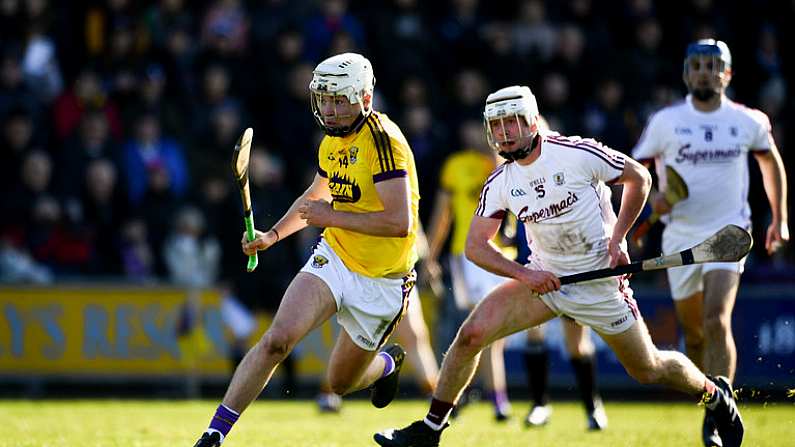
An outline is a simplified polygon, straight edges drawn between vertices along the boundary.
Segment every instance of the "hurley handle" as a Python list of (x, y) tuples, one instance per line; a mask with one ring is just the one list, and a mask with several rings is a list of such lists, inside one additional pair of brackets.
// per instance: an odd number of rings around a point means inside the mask
[[(246, 230), (246, 234), (248, 241), (253, 241), (255, 238), (254, 223), (253, 218), (253, 214), (250, 210), (244, 217), (244, 219)], [(258, 264), (258, 257), (256, 253), (252, 255), (249, 255), (247, 267), (247, 271), (251, 272), (255, 270)]]

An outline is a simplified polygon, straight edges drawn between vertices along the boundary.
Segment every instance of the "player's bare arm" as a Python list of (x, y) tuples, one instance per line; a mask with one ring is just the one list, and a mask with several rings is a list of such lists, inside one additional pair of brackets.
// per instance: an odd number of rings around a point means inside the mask
[(769, 151), (754, 151), (755, 157), (759, 165), (763, 178), (765, 190), (771, 207), (772, 221), (767, 230), (765, 245), (766, 250), (771, 254), (780, 248), (782, 244), (789, 240), (787, 205), (787, 185), (786, 172), (778, 149), (774, 144)]
[(364, 213), (357, 213), (334, 210), (330, 202), (323, 199), (305, 201), (298, 209), (299, 216), (309, 225), (319, 227), (335, 227), (370, 235), (386, 237), (406, 237), (409, 233), (411, 226), (410, 199), (409, 185), (407, 177), (401, 177), (379, 182), (374, 186), (383, 205), (383, 211)]
[(452, 221), (451, 200), (450, 192), (440, 189), (436, 195), (435, 204), (429, 227), (428, 236), (428, 253), (422, 265), (423, 271), (419, 277), (427, 276), (431, 280), (441, 280), (441, 267), (438, 262), (439, 257), (449, 233)]
[(298, 211), (301, 206), (308, 201), (315, 200), (330, 200), (331, 198), (328, 187), (328, 179), (317, 174), (316, 173), (313, 182), (302, 195), (298, 197), (280, 220), (268, 231), (264, 231), (255, 230), (255, 239), (249, 242), (244, 234), (241, 243), (243, 251), (246, 255), (250, 255), (258, 251), (266, 250), (271, 246), (280, 240), (287, 237), (292, 234), (299, 231), (307, 226), (307, 222), (301, 218)]
[(490, 218), (475, 215), (473, 219), (468, 233), (465, 254), (468, 259), (484, 269), (499, 275), (512, 278), (526, 285), (534, 292), (541, 294), (560, 289), (560, 283), (557, 277), (551, 272), (530, 270), (518, 263), (506, 257), (491, 240), (499, 230), (501, 223), (501, 219)]
[[(673, 207), (673, 206), (666, 198), (664, 193), (659, 190), (659, 185), (656, 188), (652, 187), (649, 194), (649, 202), (653, 212), (659, 215), (664, 215), (670, 213)], [(654, 160), (650, 159), (648, 160), (639, 161), (640, 164), (648, 170), (651, 171), (654, 166)]]
[(651, 186), (651, 175), (645, 167), (636, 161), (627, 157), (622, 174), (615, 182), (623, 185), (622, 201), (616, 224), (608, 246), (611, 268), (617, 265), (623, 265), (629, 263), (628, 254), (621, 248), (621, 244), (640, 213), (647, 199)]

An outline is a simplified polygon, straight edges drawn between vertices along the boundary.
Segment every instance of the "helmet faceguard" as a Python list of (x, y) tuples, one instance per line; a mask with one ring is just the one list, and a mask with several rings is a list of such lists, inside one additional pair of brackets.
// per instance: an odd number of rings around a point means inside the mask
[[(361, 55), (353, 53), (344, 53), (325, 60), (318, 65), (313, 73), (313, 78), (310, 84), (310, 102), (314, 118), (323, 131), (330, 136), (344, 136), (359, 129), (372, 110), (372, 97), (375, 80), (370, 62)], [(339, 125), (340, 122), (349, 124)]]
[[(713, 39), (703, 39), (687, 46), (683, 69), (683, 79), (690, 93), (697, 99), (704, 101), (708, 100), (717, 95), (721, 95), (731, 79), (731, 69), (732, 59), (728, 46), (722, 41), (717, 41)], [(697, 85), (692, 82), (689, 76), (693, 73), (707, 71), (710, 77), (709, 85)]]
[[(497, 91), (488, 96), (483, 116), (485, 129), (488, 143), (499, 155), (508, 160), (517, 160), (527, 157), (532, 151), (538, 132), (532, 130), (535, 126), (538, 114), (538, 108), (536, 100), (529, 88), (525, 86), (511, 86)], [(513, 136), (507, 131), (506, 122), (516, 122), (519, 131)], [(518, 142), (521, 146), (511, 151), (505, 150)], [(525, 127), (532, 129), (525, 134)], [(496, 134), (492, 127), (496, 127)]]

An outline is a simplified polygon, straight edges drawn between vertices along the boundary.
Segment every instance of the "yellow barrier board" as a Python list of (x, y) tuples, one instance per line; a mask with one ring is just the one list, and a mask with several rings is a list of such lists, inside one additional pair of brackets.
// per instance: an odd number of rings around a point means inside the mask
[[(227, 347), (219, 309), (219, 295), (213, 292), (196, 293), (190, 300), (185, 290), (153, 288), (84, 288), (0, 288), (0, 374), (22, 375), (27, 374), (43, 375), (58, 374), (97, 376), (117, 375), (130, 376), (154, 376), (182, 374), (189, 370), (205, 375), (228, 375), (229, 369), (224, 353)], [(189, 309), (194, 309), (193, 318), (186, 318)]]
[[(228, 378), (233, 370), (227, 356), (232, 337), (222, 320), (219, 293), (211, 290), (191, 293), (183, 289), (156, 287), (123, 287), (111, 285), (105, 286), (32, 287), (0, 287), (0, 376), (31, 377), (66, 376), (73, 378), (142, 377), (172, 377), (181, 376)], [(340, 330), (333, 318), (302, 339), (294, 352), (297, 358), (297, 369), (302, 379), (322, 377), (325, 373), (327, 360)], [(272, 320), (266, 315), (257, 315), (257, 328), (249, 335), (248, 346), (255, 344)]]

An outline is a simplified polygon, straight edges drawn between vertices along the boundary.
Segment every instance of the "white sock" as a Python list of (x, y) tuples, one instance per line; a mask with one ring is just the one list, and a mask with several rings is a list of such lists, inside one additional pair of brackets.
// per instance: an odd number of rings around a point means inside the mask
[(394, 359), (386, 352), (380, 352), (379, 355), (383, 357), (385, 362), (385, 366), (381, 376), (382, 378), (387, 376), (393, 373), (396, 367)]
[(449, 416), (443, 420), (441, 425), (437, 424), (436, 424), (428, 419), (427, 417), (423, 419), (424, 423), (435, 431), (441, 431), (444, 426)]
[(225, 436), (219, 431), (215, 429), (209, 428), (206, 431), (208, 434), (217, 433), (220, 437), (219, 443), (222, 444), (225, 438)]

